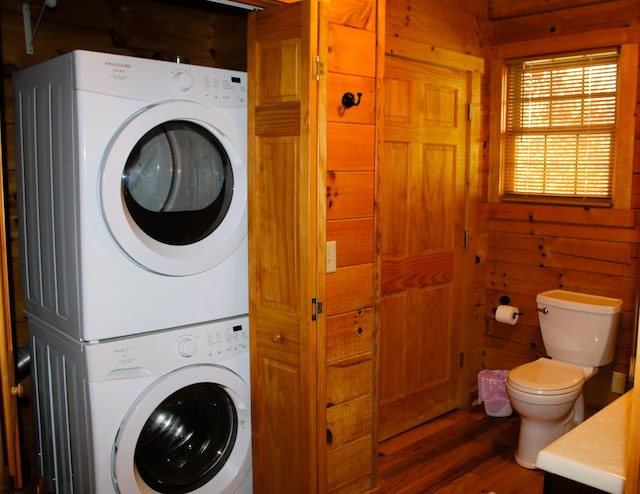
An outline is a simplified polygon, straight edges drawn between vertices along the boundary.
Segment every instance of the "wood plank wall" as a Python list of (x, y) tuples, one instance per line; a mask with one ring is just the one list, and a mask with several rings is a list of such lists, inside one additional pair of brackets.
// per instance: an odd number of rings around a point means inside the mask
[[(351, 0), (330, 3), (327, 70), (328, 79), (327, 112), (326, 240), (336, 242), (336, 272), (326, 275), (326, 347), (327, 459), (326, 492), (364, 492), (373, 486), (375, 473), (374, 397), (374, 364), (373, 353), (374, 317), (374, 230), (373, 226), (374, 200), (376, 87), (376, 43), (377, 15), (376, 0)], [(361, 94), (360, 104), (347, 109), (342, 105), (342, 95), (348, 93)]]
[[(623, 298), (623, 315), (617, 338), (615, 362), (605, 367), (585, 385), (585, 400), (589, 411), (600, 408), (617, 397), (610, 392), (612, 371), (628, 374), (635, 332), (635, 316), (638, 288), (638, 247), (640, 240), (640, 228), (637, 217), (640, 189), (640, 129), (636, 123), (635, 163), (633, 177), (620, 177), (624, 181), (633, 181), (632, 209), (585, 209), (573, 207), (485, 203), (480, 212), (483, 233), (481, 244), (479, 278), (485, 280), (485, 302), (481, 316), (487, 322), (483, 345), (483, 368), (509, 368), (545, 355), (538, 325), (535, 301), (536, 294), (547, 289), (558, 288)], [(546, 49), (554, 44), (553, 38), (567, 35), (593, 37), (601, 30), (631, 30), (640, 23), (640, 11), (637, 0), (594, 1), (590, 0), (558, 0), (543, 3), (532, 0), (525, 0), (515, 3), (504, 0), (490, 0), (490, 10), (494, 26), (494, 46), (527, 41), (537, 41)], [(525, 313), (517, 326), (509, 326), (495, 322), (491, 311), (505, 294)], [(638, 108), (640, 99), (636, 97), (632, 103)], [(488, 184), (488, 174), (482, 182)]]
[[(628, 373), (634, 332), (634, 316), (638, 283), (638, 245), (640, 228), (637, 224), (636, 211), (640, 206), (640, 116), (636, 125), (635, 164), (633, 178), (633, 210), (584, 210), (569, 207), (492, 204), (487, 203), (489, 173), (490, 62), (493, 47), (498, 44), (537, 40), (544, 46), (550, 37), (568, 35), (590, 37), (598, 30), (625, 29), (638, 25), (640, 12), (636, 0), (522, 0), (515, 2), (508, 0), (455, 0), (451, 2), (398, 0), (387, 0), (387, 37), (398, 37), (421, 43), (428, 49), (431, 45), (483, 57), (488, 62), (482, 85), (482, 117), (479, 160), (481, 206), (478, 211), (473, 307), (466, 308), (474, 312), (466, 361), (473, 399), (475, 393), (477, 372), (482, 368), (507, 369), (545, 355), (535, 309), (535, 295), (541, 291), (557, 287), (624, 298), (624, 311), (618, 336), (615, 363), (602, 370), (585, 388), (589, 408), (599, 408), (616, 397), (609, 392), (612, 370)], [(494, 322), (492, 310), (505, 294), (525, 313), (517, 326), (508, 326)]]

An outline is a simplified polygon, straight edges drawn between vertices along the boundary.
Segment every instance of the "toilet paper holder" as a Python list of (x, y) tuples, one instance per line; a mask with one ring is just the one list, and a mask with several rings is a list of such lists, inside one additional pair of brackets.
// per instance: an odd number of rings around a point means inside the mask
[[(510, 300), (509, 296), (505, 295), (504, 295), (500, 297), (499, 302), (500, 305), (508, 305), (510, 304)], [(515, 316), (515, 315), (519, 316), (523, 316), (524, 314), (523, 312), (519, 312), (513, 315)], [(492, 309), (494, 315), (497, 311), (497, 306)]]
[[(525, 314), (522, 312), (518, 312), (514, 314), (515, 317), (515, 315), (519, 316), (523, 316)], [(493, 313), (495, 314), (497, 311), (497, 307), (494, 307), (492, 310)], [(500, 304), (503, 305), (507, 305), (505, 304)]]

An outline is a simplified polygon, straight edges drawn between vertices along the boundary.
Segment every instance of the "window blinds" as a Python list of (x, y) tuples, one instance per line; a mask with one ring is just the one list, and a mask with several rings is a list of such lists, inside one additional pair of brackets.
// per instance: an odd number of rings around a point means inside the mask
[(616, 111), (616, 94), (618, 51), (596, 52), (509, 63), (507, 69), (507, 98), (504, 199), (521, 200), (552, 200), (560, 198), (598, 205), (611, 205), (613, 190), (613, 175)]

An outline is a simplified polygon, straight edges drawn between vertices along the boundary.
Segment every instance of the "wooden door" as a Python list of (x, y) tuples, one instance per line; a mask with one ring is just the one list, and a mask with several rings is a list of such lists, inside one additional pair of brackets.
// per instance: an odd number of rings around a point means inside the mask
[(469, 80), (467, 72), (388, 56), (385, 62), (384, 97), (384, 141), (378, 178), (382, 269), (380, 392), (380, 439), (388, 438), (459, 406), (461, 396), (464, 328), (470, 308), (465, 306), (465, 239), (467, 207), (466, 188), (469, 133), (468, 111), (470, 100)]
[(300, 3), (271, 8), (250, 15), (248, 40), (249, 106), (249, 265), (252, 396), (253, 466), (254, 491), (261, 494), (312, 493), (317, 491), (319, 379), (324, 321), (317, 304), (324, 299), (325, 264), (316, 260), (324, 255), (324, 177), (325, 171), (324, 146), (319, 142), (324, 134), (323, 99), (324, 76), (320, 73), (318, 59), (322, 54), (319, 25), (326, 26), (326, 21), (319, 20), (319, 0), (306, 0)]
[(1, 378), (0, 395), (2, 399), (2, 414), (3, 420), (0, 429), (6, 450), (2, 466), (6, 465), (14, 487), (19, 488), (23, 485), (21, 459), (20, 436), (18, 419), (17, 396), (22, 394), (21, 385), (15, 386), (14, 347), (11, 317), (8, 254), (7, 249), (5, 215), (5, 201), (2, 175), (0, 178), (0, 230), (3, 240), (0, 244), (0, 368)]

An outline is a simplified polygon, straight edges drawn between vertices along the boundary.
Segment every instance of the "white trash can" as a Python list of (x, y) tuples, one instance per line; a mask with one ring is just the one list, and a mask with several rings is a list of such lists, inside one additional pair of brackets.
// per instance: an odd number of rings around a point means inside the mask
[(483, 403), (486, 414), (493, 417), (505, 417), (512, 415), (512, 410), (506, 390), (506, 382), (509, 370), (492, 370), (484, 369), (479, 372), (478, 377), (478, 403)]

